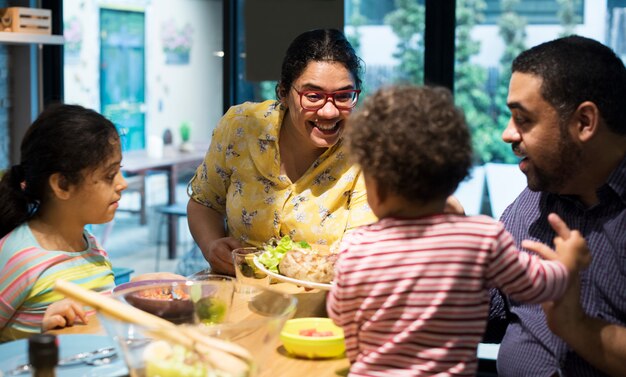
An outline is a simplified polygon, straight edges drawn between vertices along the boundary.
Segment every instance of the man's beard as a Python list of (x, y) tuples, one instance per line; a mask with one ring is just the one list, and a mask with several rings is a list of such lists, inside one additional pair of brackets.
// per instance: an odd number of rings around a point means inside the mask
[(539, 168), (533, 164), (527, 175), (527, 180), (528, 188), (533, 191), (544, 191), (554, 193), (562, 193), (562, 191), (579, 171), (581, 163), (582, 150), (569, 137), (566, 131), (561, 128), (561, 132), (559, 140), (556, 147), (556, 152), (548, 163), (544, 165), (544, 168)]

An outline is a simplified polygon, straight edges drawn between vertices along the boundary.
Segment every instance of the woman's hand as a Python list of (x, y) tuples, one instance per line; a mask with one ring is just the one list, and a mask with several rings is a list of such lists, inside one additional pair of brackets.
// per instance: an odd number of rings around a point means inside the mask
[(41, 328), (43, 332), (56, 328), (61, 328), (71, 326), (75, 323), (77, 318), (84, 324), (88, 323), (83, 307), (79, 304), (69, 299), (64, 299), (51, 304), (51, 305), (46, 309), (42, 323)]
[(210, 242), (207, 251), (204, 255), (211, 267), (211, 268), (214, 273), (223, 274), (234, 276), (235, 272), (233, 263), (232, 250), (237, 248), (244, 247), (242, 243), (234, 238), (230, 237), (225, 237)]

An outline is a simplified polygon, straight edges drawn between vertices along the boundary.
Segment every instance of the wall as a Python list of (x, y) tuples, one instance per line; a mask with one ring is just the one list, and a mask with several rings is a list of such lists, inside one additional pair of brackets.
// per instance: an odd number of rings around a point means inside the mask
[[(8, 46), (0, 43), (0, 171), (9, 167), (9, 158), (10, 154), (9, 145), (10, 138), (9, 129), (9, 113), (11, 101), (10, 102), (9, 81), (9, 65)], [(7, 7), (7, 0), (0, 0), (0, 7)]]
[[(218, 56), (222, 48), (222, 0), (138, 0), (130, 1), (80, 0), (64, 0), (64, 18), (66, 26), (65, 103), (76, 103), (100, 111), (99, 84), (99, 9), (103, 7), (144, 11), (146, 23), (145, 61), (146, 97), (146, 135), (162, 135), (164, 130), (168, 128), (172, 131), (175, 143), (180, 142), (179, 127), (183, 121), (191, 124), (191, 141), (209, 141), (212, 131), (222, 114), (222, 58)], [(188, 64), (178, 65), (167, 64), (162, 39), (162, 26), (168, 23), (180, 29), (188, 23), (192, 30), (192, 44)], [(78, 21), (82, 42), (78, 53), (68, 55), (68, 34), (70, 20)]]

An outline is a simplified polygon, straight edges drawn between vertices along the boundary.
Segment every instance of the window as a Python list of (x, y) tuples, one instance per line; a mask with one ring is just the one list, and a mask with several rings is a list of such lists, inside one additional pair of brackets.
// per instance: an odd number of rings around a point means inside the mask
[[(456, 0), (457, 16), (455, 34), (456, 39), (454, 73), (455, 100), (464, 110), (473, 135), (478, 168), (491, 163), (517, 163), (509, 145), (501, 141), (501, 133), (508, 121), (509, 113), (506, 104), (511, 61), (522, 50), (566, 34), (574, 33), (592, 38), (608, 45), (626, 59), (626, 0), (609, 0), (606, 6), (600, 6), (595, 2), (580, 0), (516, 1), (485, 0), (480, 1)], [(420, 74), (413, 70), (423, 70), (423, 47), (421, 43), (424, 33), (421, 2), (416, 0), (394, 2), (394, 9), (381, 16), (382, 23), (369, 20), (361, 4), (366, 4), (367, 0), (347, 0), (346, 33), (350, 35), (367, 65), (367, 73), (365, 77), (366, 94), (380, 85), (404, 79), (416, 83), (421, 83)], [(404, 34), (394, 33), (393, 22), (400, 22), (410, 15), (419, 20), (411, 26), (420, 25)], [(488, 205), (462, 203), (467, 207), (476, 208), (482, 212), (496, 216)], [(504, 186), (504, 182), (489, 182), (493, 190)], [(474, 195), (475, 200), (481, 200), (482, 195)], [(503, 39), (502, 35), (508, 35), (507, 40)]]
[[(525, 18), (528, 24), (559, 24), (559, 19), (558, 13), (563, 10), (562, 3), (568, 3), (557, 0), (525, 0), (519, 2), (513, 6), (513, 11), (520, 16)], [(497, 24), (503, 12), (503, 0), (485, 0), (486, 9), (484, 10), (485, 24)], [(575, 15), (578, 19), (582, 19), (584, 15), (584, 5), (582, 0), (577, 2), (569, 2)]]

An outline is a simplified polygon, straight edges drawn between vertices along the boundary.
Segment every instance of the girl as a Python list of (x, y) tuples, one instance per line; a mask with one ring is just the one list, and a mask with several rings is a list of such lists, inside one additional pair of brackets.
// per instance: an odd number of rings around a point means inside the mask
[(109, 291), (114, 285), (114, 277), (109, 259), (92, 234), (85, 230), (85, 225), (109, 222), (114, 217), (122, 191), (128, 186), (120, 171), (122, 157), (119, 137), (114, 125), (100, 114), (77, 105), (57, 105), (46, 110), (38, 117), (26, 133), (21, 146), (21, 162), (7, 170), (0, 183), (0, 342), (24, 337), (54, 328), (72, 325), (79, 318), (84, 324), (88, 318), (81, 305), (64, 298), (53, 290), (54, 281), (61, 278), (98, 291)]

